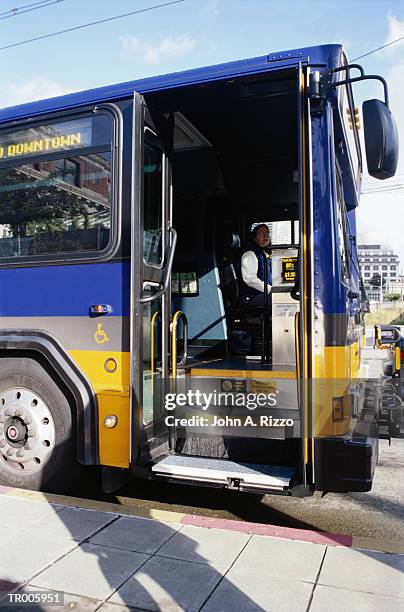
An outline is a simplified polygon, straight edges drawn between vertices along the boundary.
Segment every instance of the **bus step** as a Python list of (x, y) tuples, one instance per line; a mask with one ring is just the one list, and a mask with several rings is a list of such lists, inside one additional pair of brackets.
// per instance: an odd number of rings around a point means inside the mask
[(156, 476), (179, 480), (197, 481), (219, 485), (229, 488), (263, 491), (269, 490), (284, 491), (289, 489), (291, 480), (295, 471), (295, 467), (256, 464), (252, 463), (240, 463), (228, 460), (179, 455), (170, 455), (153, 465), (152, 472)]

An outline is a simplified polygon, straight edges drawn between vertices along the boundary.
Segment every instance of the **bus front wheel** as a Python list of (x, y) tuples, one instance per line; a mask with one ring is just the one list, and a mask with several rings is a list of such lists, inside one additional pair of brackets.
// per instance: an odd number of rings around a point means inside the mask
[(78, 473), (78, 466), (75, 450), (72, 413), (68, 400), (56, 383), (38, 362), (30, 358), (1, 358), (0, 363), (0, 483), (6, 486), (24, 488), (32, 490), (51, 490), (56, 487), (70, 486)]

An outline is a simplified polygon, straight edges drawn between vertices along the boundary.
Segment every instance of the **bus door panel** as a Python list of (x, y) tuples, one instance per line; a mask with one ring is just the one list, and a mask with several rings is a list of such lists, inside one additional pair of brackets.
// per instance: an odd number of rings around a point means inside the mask
[(311, 120), (308, 101), (307, 88), (310, 69), (300, 64), (298, 74), (298, 127), (299, 131), (298, 146), (299, 180), (299, 252), (298, 256), (299, 266), (298, 270), (300, 294), (300, 312), (296, 327), (297, 369), (297, 374), (300, 381), (298, 387), (299, 407), (301, 423), (302, 449), (302, 466), (301, 481), (304, 486), (310, 485), (313, 481), (313, 417), (311, 409), (311, 400), (312, 386), (310, 382), (312, 374), (313, 345), (312, 338), (312, 307), (313, 301), (312, 288), (313, 230), (311, 177), (312, 173), (311, 152)]
[(176, 239), (175, 233), (171, 226), (171, 163), (169, 129), (167, 120), (160, 116), (157, 128), (150, 115), (143, 97), (135, 92), (134, 99), (132, 181), (131, 279), (131, 417), (132, 463), (144, 465), (168, 451), (169, 438), (168, 429), (165, 423), (164, 404), (165, 387), (169, 378), (169, 334), (171, 303), (171, 268)]

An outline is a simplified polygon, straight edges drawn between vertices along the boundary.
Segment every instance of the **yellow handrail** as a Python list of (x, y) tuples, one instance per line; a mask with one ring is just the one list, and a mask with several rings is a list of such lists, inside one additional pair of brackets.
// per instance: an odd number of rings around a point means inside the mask
[(151, 369), (152, 379), (154, 378), (155, 368), (155, 333), (154, 335), (155, 324), (156, 318), (159, 316), (160, 312), (158, 309), (153, 315), (151, 319), (150, 326), (151, 326), (150, 337), (150, 345), (151, 343), (150, 351)]
[(173, 316), (171, 330), (171, 343), (172, 371), (172, 378), (175, 379), (177, 375), (177, 337), (176, 335), (178, 319), (183, 315), (182, 311), (176, 311)]
[[(187, 358), (188, 336), (188, 321), (186, 316), (184, 312), (180, 311), (176, 311), (173, 317), (171, 325), (171, 346), (172, 368), (172, 378), (175, 379), (177, 375), (177, 365), (184, 366)], [(177, 364), (177, 327), (178, 321), (182, 316), (183, 322), (184, 346), (182, 359)]]
[(300, 378), (301, 374), (300, 363), (300, 339), (299, 335), (300, 319), (300, 312), (298, 311), (295, 315), (294, 325), (295, 331), (295, 342), (296, 364), (297, 390), (298, 394), (298, 406), (300, 403)]

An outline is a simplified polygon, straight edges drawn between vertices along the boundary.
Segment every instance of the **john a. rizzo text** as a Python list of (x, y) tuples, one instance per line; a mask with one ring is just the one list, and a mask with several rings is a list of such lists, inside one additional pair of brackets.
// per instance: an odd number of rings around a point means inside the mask
[(294, 420), (289, 418), (277, 418), (270, 416), (263, 415), (255, 417), (250, 416), (242, 417), (237, 417), (212, 415), (208, 416), (194, 415), (187, 417), (183, 417), (177, 418), (172, 415), (168, 415), (165, 419), (166, 426), (187, 427), (254, 427), (258, 426), (263, 427), (292, 427), (294, 424)]

